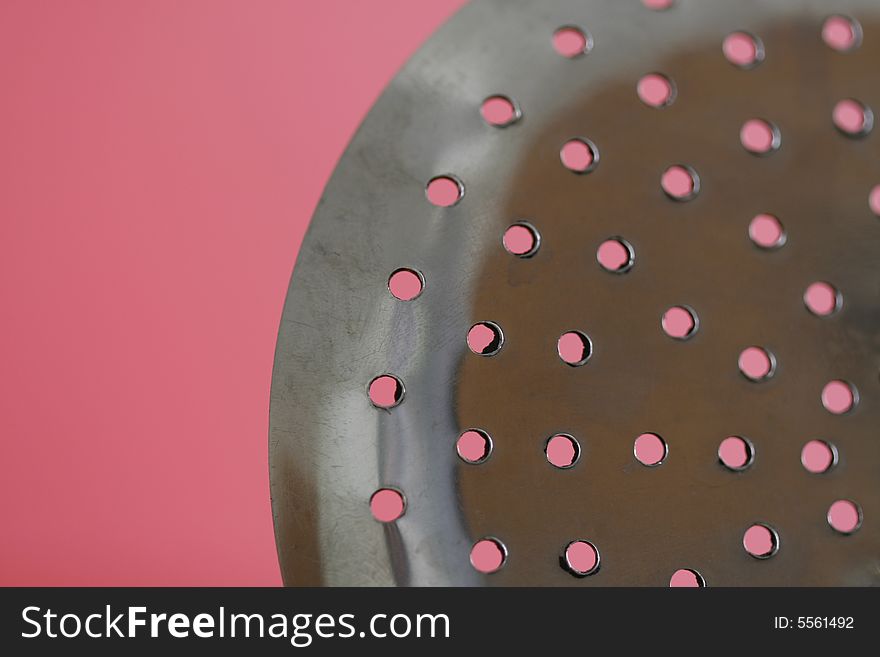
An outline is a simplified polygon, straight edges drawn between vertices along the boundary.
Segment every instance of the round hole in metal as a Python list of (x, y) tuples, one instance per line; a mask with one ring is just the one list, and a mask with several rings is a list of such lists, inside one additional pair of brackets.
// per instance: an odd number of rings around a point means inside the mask
[(822, 474), (829, 471), (836, 463), (838, 458), (836, 447), (832, 444), (824, 440), (815, 439), (807, 442), (803, 447), (801, 451), (801, 462), (804, 468), (811, 474)]
[(573, 330), (562, 334), (557, 341), (557, 352), (561, 360), (571, 367), (578, 367), (587, 363), (592, 354), (592, 343), (589, 337), (581, 331)]
[(579, 459), (581, 451), (579, 443), (574, 437), (569, 434), (556, 434), (548, 439), (545, 444), (545, 454), (548, 462), (556, 468), (565, 469), (573, 467)]
[(668, 447), (666, 441), (657, 433), (644, 433), (637, 437), (634, 443), (633, 452), (636, 459), (645, 466), (654, 467), (662, 464), (668, 454)]
[(448, 208), (457, 204), (464, 197), (464, 185), (458, 178), (449, 174), (433, 177), (428, 183), (426, 187), (426, 195), (430, 203), (437, 207)]
[(723, 40), (722, 49), (725, 58), (732, 64), (743, 69), (750, 69), (755, 67), (764, 60), (764, 48), (762, 42), (754, 35), (747, 32), (738, 31), (730, 34)]
[(554, 33), (552, 41), (554, 49), (560, 56), (570, 59), (582, 56), (590, 51), (593, 45), (592, 38), (589, 33), (579, 27), (571, 25), (559, 27)]
[(750, 346), (743, 350), (740, 354), (738, 361), (739, 370), (749, 381), (758, 382), (769, 380), (775, 373), (776, 367), (776, 360), (774, 355), (768, 349), (758, 346)]
[(374, 492), (370, 499), (370, 508), (373, 516), (378, 522), (388, 523), (396, 521), (404, 514), (406, 505), (405, 498), (403, 494), (398, 490), (394, 488), (381, 488)]
[(509, 126), (518, 121), (521, 117), (521, 111), (517, 103), (509, 97), (502, 95), (494, 95), (485, 99), (481, 105), (481, 116), (488, 125), (499, 128), (503, 128)]
[(647, 106), (657, 109), (665, 108), (673, 103), (675, 99), (677, 91), (675, 86), (671, 79), (660, 73), (651, 73), (642, 77), (637, 84), (637, 93), (640, 100)]
[(679, 569), (674, 572), (670, 579), (669, 587), (701, 588), (706, 586), (705, 580), (698, 571), (691, 569)]
[(593, 543), (585, 540), (576, 540), (569, 543), (566, 547), (560, 559), (560, 564), (564, 570), (577, 577), (585, 577), (593, 574), (598, 571), (600, 563), (600, 558), (598, 550)]
[(750, 526), (745, 532), (743, 538), (743, 546), (748, 554), (758, 559), (766, 559), (775, 555), (778, 551), (780, 542), (779, 537), (775, 529), (768, 525), (763, 523), (757, 523)]
[(859, 397), (858, 392), (854, 385), (844, 380), (831, 380), (823, 388), (821, 394), (821, 399), (823, 407), (829, 412), (835, 415), (843, 415), (852, 411), (858, 403)]
[(844, 535), (852, 534), (860, 528), (863, 520), (862, 511), (858, 504), (850, 500), (843, 499), (836, 501), (830, 505), (827, 514), (827, 520), (829, 525), (837, 532)]
[(456, 450), (459, 457), (465, 462), (469, 464), (479, 464), (485, 462), (491, 454), (493, 449), (493, 442), (489, 434), (485, 431), (481, 429), (468, 429), (461, 433), (456, 443)]
[(597, 261), (604, 270), (611, 273), (620, 274), (628, 272), (632, 267), (634, 263), (635, 255), (634, 249), (630, 243), (621, 237), (612, 237), (602, 242), (597, 250)]
[(718, 457), (723, 466), (732, 471), (742, 471), (748, 468), (753, 462), (755, 453), (753, 444), (747, 439), (740, 436), (729, 436), (720, 443), (718, 450)]
[(422, 293), (424, 286), (424, 278), (422, 274), (414, 269), (406, 268), (401, 268), (394, 271), (388, 279), (388, 289), (395, 298), (402, 301), (410, 301), (415, 299)]
[(671, 8), (675, 5), (675, 0), (642, 0), (642, 4), (646, 7), (652, 10), (657, 11), (663, 11), (667, 10)]
[(691, 338), (697, 331), (699, 327), (699, 321), (696, 313), (691, 307), (682, 305), (669, 308), (663, 315), (661, 319), (661, 326), (664, 332), (670, 337), (677, 340), (686, 340)]
[(368, 387), (368, 397), (373, 406), (383, 409), (390, 409), (400, 404), (404, 397), (405, 393), (405, 389), (401, 380), (397, 377), (391, 374), (384, 374), (376, 377), (371, 381)]
[(869, 194), (869, 201), (868, 199), (869, 206), (872, 212), (880, 218), (880, 184), (876, 185), (878, 186), (873, 187)]
[(833, 123), (840, 132), (849, 137), (857, 138), (867, 136), (873, 128), (873, 113), (871, 109), (856, 99), (845, 99), (838, 102), (833, 109), (832, 116)]
[(813, 314), (820, 317), (826, 317), (832, 315), (841, 308), (843, 300), (840, 292), (832, 284), (822, 281), (812, 283), (808, 286), (803, 295), (804, 303), (808, 310)]
[(496, 572), (502, 568), (507, 559), (507, 551), (506, 547), (499, 539), (492, 537), (485, 537), (476, 542), (472, 547), (470, 554), (470, 564), (478, 571), (485, 574), (490, 574)]
[(749, 152), (755, 155), (767, 155), (774, 151), (778, 150), (781, 145), (781, 134), (777, 126), (763, 119), (755, 119), (747, 120), (743, 125), (740, 131), (740, 140), (743, 147)]
[(528, 258), (536, 254), (540, 245), (540, 236), (536, 228), (528, 222), (521, 221), (511, 225), (506, 229), (502, 238), (502, 243), (505, 249), (511, 254), (521, 258)]
[(468, 346), (473, 353), (483, 356), (492, 356), (497, 354), (502, 348), (504, 341), (503, 333), (499, 325), (490, 321), (485, 321), (474, 324), (469, 330), (467, 336), (467, 342)]
[(700, 188), (700, 180), (698, 175), (692, 167), (685, 165), (672, 165), (665, 170), (661, 177), (661, 186), (665, 194), (674, 201), (684, 202), (692, 200), (699, 194)]
[(565, 168), (574, 173), (579, 174), (584, 174), (589, 173), (595, 169), (599, 161), (599, 153), (594, 143), (587, 139), (578, 137), (571, 139), (564, 144), (560, 151), (560, 159)]
[(852, 18), (841, 15), (832, 15), (824, 21), (821, 34), (824, 42), (833, 49), (840, 52), (848, 52), (853, 50), (861, 44), (862, 32), (860, 24)]
[(755, 216), (751, 221), (749, 225), (749, 237), (755, 245), (763, 249), (769, 250), (776, 249), (784, 245), (787, 238), (784, 227), (778, 218), (771, 214), (764, 213)]

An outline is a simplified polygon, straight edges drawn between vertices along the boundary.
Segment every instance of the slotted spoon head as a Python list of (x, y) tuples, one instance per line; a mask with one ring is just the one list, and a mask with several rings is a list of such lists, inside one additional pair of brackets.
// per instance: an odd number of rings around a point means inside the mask
[(407, 65), (374, 106), (328, 184), (297, 261), (280, 329), (272, 389), (270, 459), (276, 534), (284, 581), (293, 585), (880, 585), (880, 270), (880, 144), (872, 131), (870, 108), (880, 108), (880, 8), (874, 0), (704, 2), (619, 0), (475, 0), (444, 26)]

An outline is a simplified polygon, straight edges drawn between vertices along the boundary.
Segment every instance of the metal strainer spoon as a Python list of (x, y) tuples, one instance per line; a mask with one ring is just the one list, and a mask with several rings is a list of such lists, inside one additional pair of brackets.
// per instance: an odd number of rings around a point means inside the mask
[(292, 585), (880, 585), (880, 148), (870, 108), (880, 109), (880, 7), (875, 0), (714, 0), (474, 0), (437, 32), (393, 81), (365, 120), (328, 185), (298, 257), (279, 333), (271, 399), (270, 464), (276, 535), (284, 582)]

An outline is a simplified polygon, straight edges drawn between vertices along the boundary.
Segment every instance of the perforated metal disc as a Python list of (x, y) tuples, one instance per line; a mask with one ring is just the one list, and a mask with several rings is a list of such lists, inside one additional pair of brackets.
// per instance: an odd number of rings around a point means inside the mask
[[(870, 130), (871, 108), (880, 111), (880, 5), (874, 0), (678, 0), (669, 10), (651, 10), (639, 0), (475, 0), (444, 26), (401, 71), (369, 114), (329, 182), (297, 261), (280, 328), (272, 389), (270, 456), (276, 535), (284, 581), (292, 585), (666, 585), (672, 580), (710, 585), (877, 585), (880, 581), (880, 137)], [(491, 438), (491, 453), (481, 463), (468, 463), (457, 453), (459, 435), (472, 428)], [(463, 195), (453, 206), (436, 206), (425, 193), (428, 182), (440, 175)], [(403, 395), (390, 409), (371, 404), (371, 381), (388, 373), (401, 382), (372, 392)], [(500, 95), (500, 110), (512, 111), (510, 126), (493, 125), (480, 113), (484, 99)], [(388, 277), (403, 267), (414, 290), (394, 298)], [(750, 380), (740, 369), (742, 351), (754, 346), (758, 370)], [(809, 442), (819, 465), (801, 453)], [(564, 143), (582, 140), (561, 159)]]

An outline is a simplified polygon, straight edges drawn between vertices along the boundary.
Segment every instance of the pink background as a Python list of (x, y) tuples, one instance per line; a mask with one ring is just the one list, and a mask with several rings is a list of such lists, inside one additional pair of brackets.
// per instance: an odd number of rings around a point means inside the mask
[(274, 585), (280, 583), (269, 507), (267, 445), (269, 384), (278, 321), (296, 252), (326, 180), (360, 120), (399, 66), (463, 0), (350, 0), (97, 0), (67, 1), (3, 0), (0, 11), (0, 226), (2, 308), (0, 352), (0, 585)]

